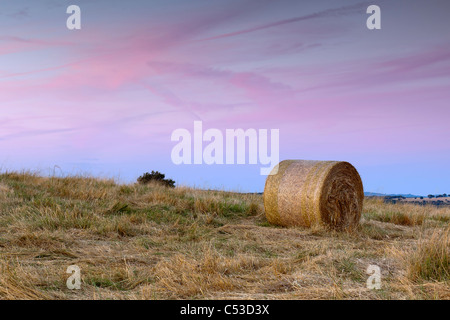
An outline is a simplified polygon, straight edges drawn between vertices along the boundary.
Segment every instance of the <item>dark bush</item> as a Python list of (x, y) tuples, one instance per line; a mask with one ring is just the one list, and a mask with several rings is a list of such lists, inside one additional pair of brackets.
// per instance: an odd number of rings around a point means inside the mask
[(137, 179), (138, 183), (143, 184), (147, 184), (153, 181), (160, 183), (168, 187), (174, 188), (175, 186), (175, 181), (171, 179), (165, 179), (165, 175), (157, 171), (153, 171), (150, 173), (146, 172), (141, 176)]

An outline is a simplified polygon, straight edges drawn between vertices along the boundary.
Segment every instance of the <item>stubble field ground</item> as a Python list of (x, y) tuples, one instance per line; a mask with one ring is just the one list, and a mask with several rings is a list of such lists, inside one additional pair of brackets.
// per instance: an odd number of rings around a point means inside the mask
[[(158, 185), (118, 184), (113, 181), (84, 177), (49, 178), (30, 173), (9, 173), (0, 174), (0, 299), (450, 299), (450, 208), (404, 204), (388, 204), (376, 199), (365, 199), (360, 229), (350, 233), (338, 233), (326, 229), (282, 228), (266, 223), (261, 195), (202, 190), (180, 187), (173, 189)], [(369, 290), (366, 286), (368, 265), (378, 265), (381, 270), (381, 290)], [(68, 290), (66, 268), (71, 265), (81, 267), (81, 290)]]

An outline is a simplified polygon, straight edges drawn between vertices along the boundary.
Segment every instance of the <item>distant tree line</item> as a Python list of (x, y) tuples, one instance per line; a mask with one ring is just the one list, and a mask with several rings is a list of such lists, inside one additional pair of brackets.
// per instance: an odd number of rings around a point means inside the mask
[(405, 199), (407, 198), (403, 196), (399, 196), (396, 195), (392, 196), (385, 196), (384, 198), (387, 200), (397, 199), (400, 200)]
[(436, 195), (429, 194), (428, 197), (428, 198), (432, 199), (433, 198), (439, 198), (448, 197), (448, 196), (445, 192), (444, 194)]

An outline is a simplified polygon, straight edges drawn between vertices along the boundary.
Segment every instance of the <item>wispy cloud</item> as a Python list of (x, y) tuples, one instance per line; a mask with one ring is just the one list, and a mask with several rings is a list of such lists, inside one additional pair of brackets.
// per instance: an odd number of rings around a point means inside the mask
[(218, 39), (236, 36), (254, 32), (259, 31), (266, 29), (284, 25), (304, 21), (315, 19), (331, 17), (336, 17), (354, 14), (364, 12), (368, 5), (368, 3), (358, 3), (358, 4), (333, 8), (306, 15), (282, 20), (253, 27), (223, 34), (202, 39), (198, 40), (201, 41), (216, 40)]
[(30, 130), (19, 132), (14, 133), (2, 136), (0, 136), (0, 141), (4, 141), (19, 138), (34, 137), (42, 135), (46, 135), (50, 134), (72, 132), (76, 130), (75, 128), (65, 128), (63, 129), (42, 130)]
[(18, 10), (13, 12), (14, 13), (7, 14), (7, 16), (17, 19), (21, 19), (29, 17), (29, 8), (27, 7), (25, 7)]

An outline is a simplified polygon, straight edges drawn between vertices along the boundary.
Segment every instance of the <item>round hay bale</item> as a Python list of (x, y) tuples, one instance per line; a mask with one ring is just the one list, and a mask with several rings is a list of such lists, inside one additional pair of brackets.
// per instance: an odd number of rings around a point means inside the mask
[(303, 226), (310, 227), (318, 225), (324, 225), (337, 230), (351, 230), (359, 224), (363, 203), (364, 195), (362, 181), (356, 169), (349, 162), (331, 161), (286, 160), (279, 163), (272, 171), (266, 180), (263, 197), (266, 216), (270, 223), (283, 226)]

